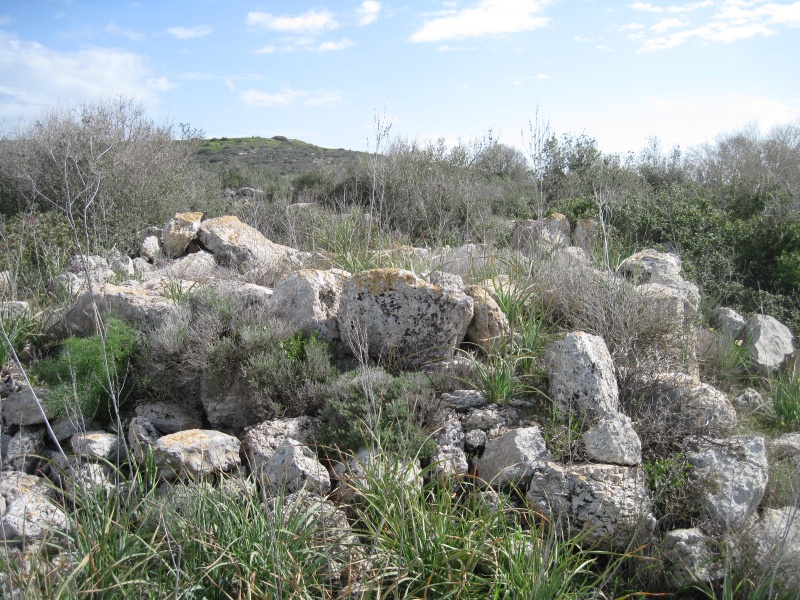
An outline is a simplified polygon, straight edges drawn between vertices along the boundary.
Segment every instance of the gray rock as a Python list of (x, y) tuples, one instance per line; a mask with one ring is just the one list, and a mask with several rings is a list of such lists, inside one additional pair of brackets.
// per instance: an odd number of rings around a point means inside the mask
[(202, 427), (202, 423), (197, 415), (190, 414), (180, 406), (163, 402), (153, 402), (137, 405), (135, 411), (136, 415), (147, 420), (162, 433), (168, 434), (191, 429), (198, 429)]
[(58, 442), (62, 443), (70, 438), (77, 433), (86, 430), (88, 425), (81, 416), (73, 415), (67, 415), (60, 418), (55, 421), (51, 421), (51, 428)]
[(465, 450), (468, 452), (473, 452), (484, 449), (487, 442), (487, 433), (479, 429), (475, 429), (467, 432), (465, 436)]
[(603, 415), (583, 434), (582, 440), (589, 459), (595, 462), (634, 466), (640, 464), (642, 460), (640, 439), (633, 427), (630, 418), (623, 414), (610, 412)]
[(65, 458), (57, 455), (56, 460), (57, 470), (53, 472), (53, 479), (68, 493), (110, 491), (118, 488), (121, 483), (113, 468), (109, 464), (89, 461), (82, 457), (70, 456)]
[(176, 278), (193, 279), (196, 285), (197, 278), (205, 278), (212, 277), (217, 269), (217, 265), (213, 255), (210, 252), (200, 251), (177, 259), (152, 273), (151, 277), (162, 277), (165, 285)]
[(339, 329), (342, 340), (355, 356), (367, 356), (390, 364), (410, 366), (452, 356), (457, 345), (462, 342), (473, 316), (473, 300), (464, 293), (449, 290), (431, 284), (409, 271), (394, 269), (375, 269), (356, 274), (343, 284), (339, 310)]
[(3, 468), (4, 471), (16, 471), (32, 473), (40, 461), (44, 447), (44, 430), (38, 427), (34, 429), (22, 428), (11, 439), (4, 453)]
[(140, 249), (140, 254), (142, 258), (151, 263), (155, 262), (161, 255), (161, 245), (158, 237), (154, 235), (149, 235), (143, 239)]
[(478, 245), (470, 243), (456, 248), (445, 254), (439, 259), (439, 270), (445, 272), (463, 276), (470, 276), (474, 273), (479, 272), (485, 272), (492, 263), (494, 259), (490, 249), (485, 245)]
[(455, 412), (450, 409), (445, 409), (442, 419), (443, 424), (436, 434), (436, 443), (442, 446), (452, 445), (463, 449), (464, 445), (465, 434), (463, 426), (461, 421)]
[(12, 394), (4, 399), (0, 400), (0, 412), (6, 424), (24, 426), (45, 424), (45, 418), (50, 419), (54, 413), (46, 401), (49, 389), (37, 387), (32, 388), (27, 386), (21, 390)]
[(776, 460), (780, 460), (791, 457), (800, 456), (800, 433), (796, 432), (784, 434), (768, 442), (768, 448), (771, 456)]
[(305, 490), (323, 496), (330, 492), (331, 484), (330, 478), (326, 469), (317, 459), (314, 453), (304, 444), (287, 436), (259, 472), (262, 481), (268, 494), (275, 496), (284, 493), (293, 493), (300, 490)]
[(12, 545), (27, 545), (47, 538), (52, 543), (63, 544), (67, 540), (63, 535), (68, 527), (69, 521), (64, 511), (52, 502), (52, 491), (42, 478), (17, 472), (3, 474), (0, 478), (0, 496), (5, 502), (5, 511), (2, 515), (2, 528), (3, 540)]
[(531, 479), (526, 498), (531, 508), (543, 514), (545, 518), (559, 522), (573, 534), (582, 533), (582, 543), (588, 546), (596, 543), (597, 549), (626, 549), (629, 543), (640, 543), (648, 539), (656, 524), (656, 520), (651, 513), (651, 505), (645, 478), (640, 468), (611, 465), (590, 464), (570, 466), (550, 462), (537, 467)]
[(699, 383), (694, 379), (678, 374), (663, 374), (653, 388), (653, 403), (663, 408), (666, 413), (671, 435), (677, 440), (689, 435), (705, 435), (715, 437), (722, 437), (731, 433), (735, 428), (737, 421), (736, 411), (724, 393), (707, 384)]
[(740, 394), (733, 398), (732, 403), (737, 410), (741, 410), (747, 413), (753, 414), (763, 412), (767, 406), (763, 398), (759, 392), (751, 388), (747, 388), (740, 393)]
[(710, 324), (716, 331), (730, 340), (735, 340), (739, 339), (743, 332), (746, 324), (744, 317), (734, 310), (730, 308), (721, 307), (714, 310), (709, 319)]
[(314, 421), (305, 415), (300, 417), (269, 420), (247, 429), (242, 438), (242, 446), (249, 463), (250, 469), (255, 472), (259, 472), (266, 466), (277, 449), (288, 437), (303, 445), (309, 441), (309, 435), (314, 426)]
[(656, 283), (671, 287), (684, 281), (680, 274), (682, 269), (680, 258), (674, 254), (658, 252), (652, 249), (645, 249), (629, 257), (622, 262), (616, 272), (632, 279), (639, 284)]
[(590, 254), (595, 250), (600, 242), (600, 231), (597, 222), (592, 219), (579, 219), (576, 224), (572, 234), (573, 244)]
[(721, 557), (712, 551), (712, 541), (698, 528), (673, 530), (665, 535), (662, 544), (662, 567), (665, 579), (670, 588), (677, 591), (688, 587), (694, 584), (708, 584), (720, 578), (724, 573), (724, 566), (721, 562)]
[(546, 251), (569, 246), (571, 242), (571, 227), (567, 218), (561, 214), (555, 214), (544, 219), (534, 220), (527, 220), (519, 223), (513, 234), (512, 249), (529, 255), (535, 252), (544, 250)]
[(496, 405), (489, 405), (484, 408), (473, 409), (464, 417), (463, 422), (464, 430), (469, 431), (475, 429), (489, 431), (495, 426), (513, 423), (518, 419), (518, 411), (512, 407), (503, 407)]
[(87, 432), (76, 433), (70, 440), (70, 445), (73, 453), (79, 456), (91, 458), (99, 458), (105, 460), (112, 461), (116, 460), (121, 449), (124, 451), (124, 446), (121, 445), (121, 440), (118, 435), (99, 431), (91, 431)]
[(126, 255), (118, 254), (109, 263), (109, 267), (116, 275), (126, 277), (133, 277), (135, 274), (135, 269), (133, 259)]
[(236, 216), (223, 216), (202, 222), (198, 234), (199, 239), (221, 264), (248, 269), (255, 267), (272, 267), (284, 264), (299, 266), (301, 262), (298, 251), (294, 249), (274, 243), (266, 238), (257, 230), (243, 223)]
[(191, 212), (187, 213), (177, 213), (166, 223), (163, 232), (163, 251), (166, 256), (170, 258), (175, 258), (183, 254), (186, 250), (190, 242), (195, 239), (200, 228), (200, 224), (203, 213), (199, 212)]
[(765, 508), (761, 519), (755, 525), (751, 534), (756, 546), (755, 556), (761, 567), (763, 573), (770, 575), (775, 574), (775, 583), (785, 591), (794, 593), (800, 589), (800, 514), (796, 507), (786, 507), (778, 509)]
[(777, 370), (794, 351), (793, 336), (790, 330), (784, 325), (772, 317), (765, 315), (755, 315), (747, 321), (743, 334), (747, 349), (747, 358), (760, 374), (767, 376)]
[(218, 431), (194, 429), (175, 433), (159, 438), (153, 445), (153, 452), (160, 475), (167, 479), (186, 477), (193, 478), (234, 470), (240, 466), (240, 443), (237, 438)]
[(465, 413), (472, 409), (485, 407), (488, 403), (485, 398), (482, 392), (475, 390), (457, 390), (451, 393), (442, 393), (441, 400), (444, 405), (449, 407), (460, 413)]
[(473, 318), (466, 332), (465, 341), (474, 344), (483, 351), (485, 355), (490, 355), (495, 347), (501, 347), (509, 341), (511, 333), (508, 319), (492, 296), (483, 288), (479, 286), (468, 286), (465, 291), (473, 300)]
[(759, 436), (741, 435), (725, 439), (687, 438), (687, 460), (693, 467), (691, 475), (699, 506), (711, 519), (714, 524), (723, 528), (738, 528), (744, 526), (756, 510), (765, 492), (768, 479), (768, 462), (764, 438)]
[(574, 411), (580, 416), (594, 416), (609, 412), (617, 412), (619, 408), (619, 393), (612, 360), (603, 338), (582, 332), (573, 332), (550, 344), (546, 348), (545, 362), (549, 381), (550, 396), (565, 417)]
[(537, 466), (546, 461), (552, 460), (552, 456), (547, 449), (546, 444), (538, 427), (523, 428), (513, 429), (501, 436), (487, 443), (483, 454), (477, 462), (477, 471), (480, 478), (494, 486), (502, 486), (508, 484), (520, 487), (527, 485)]
[(307, 335), (317, 333), (322, 337), (329, 340), (339, 339), (338, 313), (343, 282), (351, 276), (348, 272), (338, 269), (325, 270), (304, 269), (282, 277), (274, 286), (273, 297), (276, 315), (292, 321)]
[(467, 474), (469, 468), (467, 458), (464, 450), (457, 446), (453, 445), (438, 445), (435, 450), (431, 458), (431, 476), (435, 479), (450, 479), (460, 477)]
[(137, 462), (141, 465), (145, 464), (147, 457), (153, 450), (155, 445), (161, 434), (155, 428), (147, 419), (140, 417), (134, 417), (129, 424), (127, 437), (129, 449)]

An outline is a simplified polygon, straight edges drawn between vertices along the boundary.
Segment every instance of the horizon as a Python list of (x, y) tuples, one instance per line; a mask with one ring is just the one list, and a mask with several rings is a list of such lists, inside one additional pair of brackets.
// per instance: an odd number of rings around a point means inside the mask
[(766, 0), (699, 0), (692, 2), (617, 2), (528, 0), (382, 1), (372, 0), (275, 2), (184, 0), (160, 4), (147, 0), (116, 4), (87, 0), (52, 0), (4, 6), (0, 11), (0, 118), (4, 130), (54, 105), (75, 105), (121, 94), (141, 101), (153, 120), (188, 124), (203, 131), (206, 138), (270, 137), (281, 135), (327, 148), (373, 151), (377, 142), (374, 122), (390, 127), (390, 137), (456, 142), (480, 137), (491, 131), (500, 142), (523, 149), (530, 121), (546, 121), (555, 135), (588, 135), (603, 152), (637, 152), (658, 139), (661, 147), (687, 149), (749, 127), (766, 133), (772, 126), (800, 123), (800, 82), (791, 76), (793, 57), (800, 54), (800, 2), (770, 2)]

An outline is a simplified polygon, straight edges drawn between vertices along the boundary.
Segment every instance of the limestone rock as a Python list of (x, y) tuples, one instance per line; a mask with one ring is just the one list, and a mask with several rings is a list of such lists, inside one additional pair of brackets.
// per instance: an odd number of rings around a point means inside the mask
[(70, 445), (73, 453), (77, 455), (92, 458), (99, 458), (104, 460), (113, 461), (118, 457), (118, 453), (122, 449), (120, 437), (117, 435), (100, 431), (89, 431), (74, 434), (70, 440)]
[(465, 276), (469, 276), (476, 272), (481, 272), (486, 271), (493, 259), (489, 248), (485, 245), (478, 245), (470, 243), (454, 249), (442, 256), (438, 262), (440, 263), (439, 269), (444, 272)]
[(624, 549), (633, 540), (637, 542), (647, 540), (657, 523), (650, 511), (651, 507), (646, 480), (640, 468), (612, 465), (590, 464), (569, 466), (553, 462), (549, 462), (535, 468), (526, 497), (531, 508), (541, 513), (547, 518), (559, 522), (574, 534), (583, 532), (582, 542), (586, 545), (596, 544), (598, 549)]
[(304, 490), (323, 496), (330, 492), (331, 482), (327, 471), (308, 447), (297, 440), (287, 437), (275, 451), (260, 471), (261, 480), (264, 484), (268, 494), (276, 495)]
[(339, 269), (323, 270), (304, 269), (282, 277), (274, 286), (273, 299), (277, 316), (291, 320), (307, 335), (317, 333), (325, 339), (334, 340), (339, 338), (338, 314), (343, 282), (351, 276), (348, 272)]
[(156, 429), (165, 434), (175, 433), (179, 431), (194, 429), (200, 429), (203, 425), (197, 415), (190, 414), (178, 405), (161, 402), (152, 402), (138, 405), (135, 410), (137, 416), (148, 420)]
[(772, 317), (765, 315), (754, 315), (747, 322), (743, 333), (743, 337), (747, 346), (747, 358), (760, 374), (766, 376), (776, 371), (794, 351), (793, 343), (794, 339), (790, 330), (784, 325)]
[(561, 214), (556, 214), (539, 220), (527, 220), (520, 223), (514, 231), (512, 243), (512, 248), (525, 254), (530, 254), (535, 251), (548, 250), (569, 246), (571, 242), (570, 231), (571, 227), (567, 218)]
[(496, 346), (501, 347), (510, 337), (510, 326), (507, 318), (497, 303), (485, 289), (479, 286), (468, 286), (465, 291), (473, 300), (473, 316), (466, 333), (465, 340), (479, 347), (488, 356)]
[(737, 528), (745, 525), (758, 506), (765, 492), (768, 478), (768, 460), (763, 436), (740, 435), (725, 439), (691, 438), (687, 440), (687, 460), (693, 466), (692, 477), (698, 493), (700, 508), (708, 514), (716, 525), (725, 528)]
[(434, 479), (450, 479), (466, 475), (469, 467), (466, 455), (463, 449), (455, 445), (437, 445), (437, 446), (431, 458), (431, 474)]
[(305, 444), (309, 439), (309, 435), (314, 425), (312, 419), (306, 416), (268, 420), (246, 430), (241, 439), (244, 451), (249, 462), (250, 469), (254, 472), (258, 472), (265, 467), (279, 446), (288, 438), (292, 439), (301, 444)]
[(463, 449), (465, 434), (463, 426), (461, 421), (457, 414), (451, 409), (446, 409), (443, 411), (442, 424), (436, 435), (435, 442), (441, 446), (447, 446), (452, 445)]
[(182, 477), (196, 478), (202, 476), (234, 470), (240, 466), (240, 443), (237, 438), (218, 431), (196, 429), (178, 432), (159, 438), (153, 445), (153, 451), (160, 475), (167, 479)]
[(4, 458), (2, 467), (4, 471), (16, 471), (32, 473), (38, 463), (44, 449), (44, 430), (40, 428), (31, 429), (23, 428), (12, 437), (4, 453)]
[(135, 459), (140, 465), (145, 464), (147, 458), (150, 452), (152, 452), (155, 445), (161, 434), (155, 428), (147, 419), (140, 417), (134, 417), (129, 424), (127, 437), (129, 448)]
[(487, 442), (487, 433), (479, 429), (474, 429), (467, 432), (465, 435), (464, 445), (467, 452), (475, 452), (484, 450)]
[(537, 466), (546, 461), (552, 460), (552, 456), (547, 449), (546, 444), (538, 427), (525, 427), (511, 430), (497, 438), (487, 443), (483, 454), (477, 462), (477, 471), (480, 478), (490, 484), (496, 486), (501, 486), (509, 484), (519, 487), (527, 485)]
[(663, 407), (671, 426), (671, 432), (677, 439), (690, 435), (705, 435), (715, 437), (722, 437), (732, 432), (737, 422), (736, 412), (726, 395), (712, 386), (698, 382), (690, 378), (664, 375), (659, 383), (654, 387), (654, 402)]
[(662, 544), (662, 550), (663, 570), (665, 579), (670, 588), (677, 591), (688, 587), (693, 584), (702, 583), (708, 584), (722, 576), (724, 572), (724, 566), (720, 561), (721, 557), (712, 552), (712, 541), (698, 528), (672, 530), (665, 535)]
[(681, 283), (683, 279), (681, 275), (682, 266), (679, 256), (668, 253), (661, 253), (651, 249), (645, 249), (629, 257), (622, 262), (617, 269), (617, 273), (627, 276), (639, 284), (656, 283), (671, 287)]
[(800, 433), (796, 432), (784, 434), (768, 442), (768, 448), (772, 457), (777, 460), (780, 460), (791, 457), (800, 456)]
[(475, 390), (456, 390), (451, 393), (442, 393), (441, 400), (443, 404), (453, 409), (457, 412), (463, 413), (467, 412), (471, 409), (484, 407), (488, 404), (482, 392)]
[(264, 309), (270, 308), (273, 304), (273, 290), (269, 288), (255, 284), (238, 281), (215, 281), (210, 283), (211, 287), (227, 298), (231, 299), (235, 306), (243, 308)]
[(640, 464), (642, 460), (640, 439), (633, 427), (630, 418), (621, 413), (610, 412), (601, 416), (583, 435), (582, 439), (589, 459), (595, 462), (634, 466)]
[(795, 506), (776, 509), (764, 509), (762, 517), (754, 527), (752, 533), (752, 537), (756, 545), (755, 556), (761, 566), (763, 573), (776, 573), (776, 583), (784, 590), (788, 592), (795, 592), (800, 589), (800, 514)]
[(133, 259), (126, 255), (119, 253), (114, 258), (109, 261), (109, 267), (116, 275), (126, 277), (133, 277), (135, 274), (135, 269)]
[(165, 255), (169, 258), (175, 258), (183, 254), (191, 241), (194, 240), (199, 230), (203, 213), (199, 212), (190, 212), (188, 213), (178, 213), (167, 222), (163, 231), (163, 244), (162, 248)]
[(218, 267), (213, 255), (210, 252), (200, 251), (179, 258), (153, 273), (153, 276), (161, 276), (164, 280), (165, 285), (169, 284), (171, 280), (176, 278), (185, 279), (192, 279), (212, 277)]
[(161, 245), (158, 237), (154, 235), (150, 235), (145, 237), (141, 244), (140, 253), (141, 257), (151, 263), (155, 262), (161, 255)]
[(3, 474), (0, 478), (0, 495), (5, 503), (5, 510), (2, 514), (2, 527), (3, 539), (13, 545), (25, 545), (40, 541), (46, 537), (52, 542), (58, 543), (66, 540), (61, 537), (66, 531), (69, 523), (66, 513), (51, 501), (52, 491), (42, 478), (17, 472)]
[(463, 419), (463, 426), (466, 431), (477, 429), (488, 431), (498, 425), (504, 425), (515, 422), (518, 417), (518, 413), (516, 409), (509, 406), (489, 405), (482, 408), (471, 409)]
[(728, 339), (733, 340), (739, 339), (743, 332), (746, 325), (746, 319), (733, 309), (721, 307), (714, 310), (709, 319), (711, 326), (717, 331)]
[(576, 224), (572, 236), (574, 245), (591, 254), (599, 244), (600, 240), (600, 230), (596, 221), (592, 219), (579, 219)]
[(224, 265), (246, 268), (274, 266), (286, 263), (296, 265), (300, 264), (298, 252), (294, 249), (274, 243), (266, 238), (257, 230), (243, 223), (236, 216), (225, 216), (215, 218), (202, 222), (198, 234), (198, 238), (202, 243), (215, 257), (217, 261)]
[(24, 387), (23, 389), (12, 394), (0, 402), (0, 412), (6, 424), (23, 426), (44, 424), (45, 418), (49, 419), (54, 415), (53, 411), (46, 402), (46, 398), (49, 392), (46, 388), (31, 387)]
[(574, 410), (580, 415), (600, 415), (606, 412), (617, 412), (619, 407), (619, 393), (612, 360), (603, 338), (582, 332), (573, 332), (550, 344), (546, 348), (545, 362), (549, 381), (550, 396), (565, 416)]
[(344, 283), (339, 308), (339, 329), (343, 342), (356, 356), (367, 355), (374, 359), (397, 365), (418, 365), (424, 362), (452, 356), (455, 348), (463, 340), (473, 316), (473, 300), (463, 292), (450, 290), (433, 285), (409, 271), (394, 269), (376, 269), (358, 273)]

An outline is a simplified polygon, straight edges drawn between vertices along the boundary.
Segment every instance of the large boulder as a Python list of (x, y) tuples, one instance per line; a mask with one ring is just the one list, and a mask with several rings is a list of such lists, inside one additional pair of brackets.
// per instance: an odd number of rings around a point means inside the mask
[(553, 458), (547, 449), (545, 441), (538, 427), (525, 427), (511, 430), (486, 444), (485, 451), (477, 463), (477, 471), (480, 478), (487, 483), (497, 486), (509, 484), (519, 487), (527, 485), (531, 478), (537, 465)]
[(269, 240), (254, 228), (247, 225), (234, 216), (224, 216), (215, 218), (202, 222), (198, 232), (198, 237), (203, 246), (215, 255), (218, 262), (225, 265), (244, 268), (264, 267), (277, 266), (284, 263), (299, 266), (300, 262), (298, 250), (277, 244)]
[(396, 365), (417, 365), (429, 361), (452, 356), (457, 345), (462, 342), (473, 316), (473, 299), (462, 291), (433, 285), (409, 271), (397, 269), (374, 269), (356, 274), (344, 283), (339, 308), (339, 328), (341, 337), (346, 346), (357, 356), (369, 357)]
[(160, 475), (167, 479), (182, 478), (197, 478), (208, 475), (235, 470), (240, 466), (240, 443), (237, 438), (217, 431), (195, 429), (183, 431), (158, 438), (152, 446), (154, 456)]
[(741, 435), (724, 439), (713, 439), (694, 437), (687, 439), (687, 459), (692, 468), (691, 475), (699, 508), (711, 518), (713, 524), (725, 529), (743, 527), (755, 512), (765, 492), (768, 479), (768, 460), (763, 436)]
[(651, 503), (645, 478), (640, 468), (613, 465), (591, 464), (569, 466), (554, 462), (549, 462), (535, 468), (526, 497), (531, 508), (550, 520), (559, 522), (573, 534), (582, 533), (582, 543), (607, 550), (628, 548), (629, 542), (637, 543), (648, 539), (656, 524), (656, 520), (651, 513)]
[(186, 250), (190, 242), (194, 240), (199, 230), (203, 212), (176, 213), (166, 224), (163, 231), (163, 238), (162, 249), (165, 255), (169, 258), (175, 258), (181, 256)]
[(684, 281), (681, 275), (682, 266), (680, 258), (674, 254), (658, 252), (652, 249), (646, 249), (632, 255), (623, 261), (617, 268), (617, 273), (621, 274), (632, 279), (639, 284), (656, 283), (671, 287)]
[(726, 394), (708, 384), (700, 383), (696, 379), (677, 374), (663, 374), (653, 388), (653, 403), (663, 411), (670, 426), (668, 431), (676, 440), (689, 435), (704, 435), (716, 437), (723, 437), (733, 432), (737, 422), (736, 411)]
[(550, 344), (546, 348), (545, 363), (549, 381), (550, 396), (565, 416), (577, 411), (578, 416), (598, 416), (608, 412), (617, 412), (619, 408), (619, 391), (614, 372), (614, 366), (606, 344), (601, 337), (581, 332), (573, 332)]
[(304, 269), (285, 276), (277, 281), (273, 290), (273, 300), (277, 316), (293, 321), (307, 336), (317, 332), (324, 339), (333, 340), (339, 338), (338, 314), (343, 282), (351, 276), (348, 272), (339, 269), (323, 270)]
[(747, 358), (760, 374), (767, 376), (776, 371), (794, 351), (793, 336), (790, 330), (784, 325), (769, 315), (755, 315), (746, 322), (743, 335), (747, 348)]

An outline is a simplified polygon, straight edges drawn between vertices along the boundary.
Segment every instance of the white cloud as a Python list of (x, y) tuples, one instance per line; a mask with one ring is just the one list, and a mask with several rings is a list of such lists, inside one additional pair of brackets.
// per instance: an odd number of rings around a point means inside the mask
[(6, 25), (10, 23), (11, 21), (11, 16), (9, 15), (0, 15), (0, 25)]
[(267, 45), (255, 51), (258, 54), (271, 54), (276, 52), (279, 50), (273, 45)]
[(0, 110), (7, 116), (29, 116), (57, 101), (81, 102), (111, 95), (123, 94), (150, 104), (159, 103), (159, 93), (171, 87), (170, 81), (155, 74), (141, 55), (121, 50), (95, 47), (75, 52), (59, 52), (48, 48), (39, 43), (22, 40), (0, 31)]
[(769, 4), (758, 8), (756, 12), (760, 15), (768, 16), (770, 23), (785, 25), (793, 27), (800, 26), (800, 2), (795, 2), (788, 5)]
[(299, 103), (305, 105), (317, 107), (328, 106), (341, 102), (343, 98), (340, 93), (325, 91), (312, 92), (286, 87), (277, 92), (268, 92), (254, 89), (238, 90), (231, 77), (225, 81), (227, 88), (232, 92), (238, 95), (241, 101), (250, 106), (261, 108), (279, 108), (288, 107)]
[(481, 0), (478, 4), (455, 13), (437, 17), (427, 21), (409, 39), (414, 42), (431, 42), (527, 31), (543, 27), (548, 23), (549, 18), (537, 16), (547, 4), (547, 0)]
[(106, 33), (112, 34), (116, 34), (121, 35), (132, 41), (138, 41), (143, 40), (145, 36), (143, 33), (131, 30), (126, 30), (120, 27), (113, 21), (108, 23), (105, 29)]
[(688, 23), (679, 18), (668, 18), (660, 21), (654, 25), (651, 26), (650, 29), (658, 33), (662, 33), (670, 29), (673, 29), (681, 27), (685, 27)]
[(587, 43), (591, 41), (591, 39), (580, 36), (574, 36), (573, 39), (575, 41), (583, 43)]
[(278, 16), (262, 12), (249, 12), (246, 19), (247, 25), (255, 29), (262, 29), (274, 31), (301, 33), (299, 32), (316, 33), (329, 29), (334, 29), (340, 25), (328, 10), (319, 11), (311, 10), (296, 16), (290, 16), (284, 15)]
[(620, 28), (624, 31), (628, 30), (633, 31), (637, 31), (646, 28), (646, 25), (641, 23), (631, 23)]
[(633, 10), (658, 13), (683, 13), (695, 11), (703, 8), (707, 8), (714, 5), (714, 0), (706, 0), (699, 2), (682, 5), (672, 5), (664, 7), (655, 6), (650, 3), (644, 2), (636, 2), (630, 6)]
[(317, 46), (317, 50), (321, 52), (342, 50), (353, 46), (353, 42), (349, 38), (344, 38), (338, 42), (330, 41), (324, 42)]
[(538, 74), (529, 76), (522, 76), (517, 78), (513, 80), (513, 85), (519, 86), (523, 84), (528, 81), (544, 81), (552, 79), (550, 76), (543, 73)]
[(357, 10), (357, 15), (359, 20), (359, 24), (363, 26), (368, 25), (376, 21), (381, 10), (381, 3), (375, 0), (365, 0)]
[(185, 27), (180, 26), (176, 27), (168, 28), (167, 31), (169, 33), (179, 40), (196, 38), (208, 36), (213, 32), (213, 27), (206, 25), (199, 25), (201, 26)]
[(328, 106), (339, 103), (343, 100), (343, 96), (337, 92), (320, 92), (313, 95), (305, 102), (306, 105), (313, 106)]

